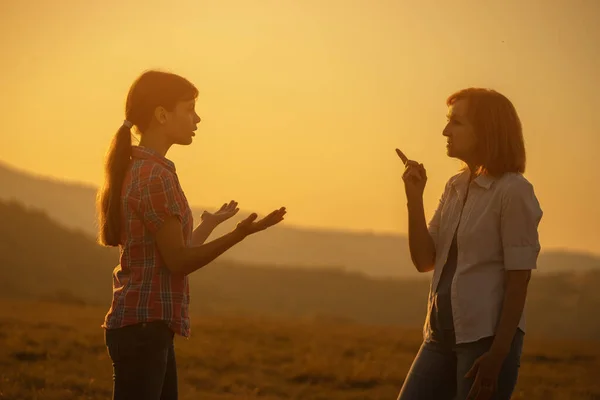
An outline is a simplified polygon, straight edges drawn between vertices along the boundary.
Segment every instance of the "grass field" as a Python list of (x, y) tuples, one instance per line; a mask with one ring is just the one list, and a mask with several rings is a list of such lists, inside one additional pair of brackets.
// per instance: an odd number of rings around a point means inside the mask
[[(395, 399), (407, 371), (420, 343), (420, 332), (388, 327), (377, 327), (330, 321), (280, 320), (262, 318), (198, 317), (194, 319), (192, 339), (176, 339), (180, 393), (180, 399), (321, 399)], [(0, 300), (0, 399), (20, 400), (37, 399), (109, 399), (111, 394), (111, 365), (103, 343), (103, 331), (99, 327), (106, 309), (89, 306), (7, 300)], [(600, 400), (600, 343), (568, 343), (526, 338), (521, 374), (514, 399), (543, 400), (583, 399)]]

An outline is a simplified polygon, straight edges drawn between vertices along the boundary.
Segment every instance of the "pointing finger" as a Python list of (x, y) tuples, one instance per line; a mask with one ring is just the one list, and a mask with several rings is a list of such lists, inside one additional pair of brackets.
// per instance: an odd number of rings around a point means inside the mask
[(399, 157), (406, 166), (408, 159), (402, 151), (397, 148), (396, 147), (396, 152)]

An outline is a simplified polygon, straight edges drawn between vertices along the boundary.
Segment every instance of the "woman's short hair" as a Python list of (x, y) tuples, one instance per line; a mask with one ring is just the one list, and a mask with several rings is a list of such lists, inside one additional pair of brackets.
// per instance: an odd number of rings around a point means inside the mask
[(459, 100), (467, 100), (467, 117), (473, 126), (478, 139), (477, 150), (477, 156), (480, 172), (487, 173), (493, 176), (500, 176), (507, 172), (524, 173), (526, 164), (526, 155), (521, 122), (514, 106), (508, 98), (494, 90), (482, 88), (466, 88), (450, 95), (445, 103), (450, 106)]

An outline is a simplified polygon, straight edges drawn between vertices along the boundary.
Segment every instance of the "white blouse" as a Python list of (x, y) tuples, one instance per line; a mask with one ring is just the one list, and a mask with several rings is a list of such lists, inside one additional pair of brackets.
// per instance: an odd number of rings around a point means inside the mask
[[(429, 231), (435, 244), (436, 260), (428, 301), (428, 313), (424, 328), (424, 336), (427, 341), (431, 334), (429, 320), (432, 310), (433, 298), (457, 228), (458, 255), (456, 272), (453, 278), (451, 289), (451, 297), (456, 343), (467, 343), (494, 335), (500, 316), (504, 295), (505, 270), (535, 270), (540, 247), (538, 235), (538, 226), (543, 214), (531, 183), (522, 174), (508, 173), (499, 178), (494, 178), (488, 175), (481, 175), (469, 182), (470, 171), (466, 170), (449, 179), (435, 213), (429, 223)], [(525, 317), (524, 312), (518, 326), (525, 332)], [(461, 210), (468, 188), (468, 196), (461, 215)]]

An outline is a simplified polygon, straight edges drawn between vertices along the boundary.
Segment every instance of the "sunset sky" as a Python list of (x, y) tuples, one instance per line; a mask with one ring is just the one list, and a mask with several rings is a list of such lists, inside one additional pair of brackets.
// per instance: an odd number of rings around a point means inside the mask
[(102, 163), (109, 141), (124, 119), (124, 100), (130, 84), (144, 69), (159, 68), (184, 75), (201, 89), (196, 109), (203, 120), (192, 147), (173, 148), (167, 156), (175, 162), (187, 197), (193, 205), (213, 207), (234, 198), (244, 210), (264, 213), (282, 205), (288, 206), (287, 224), (309, 227), (406, 233), (406, 201), (401, 179), (402, 167), (394, 151), (396, 146), (427, 167), (426, 211), (429, 218), (447, 179), (461, 166), (446, 156), (442, 133), (446, 114), (445, 99), (450, 93), (468, 86), (492, 87), (507, 95), (514, 103), (522, 119), (528, 154), (527, 178), (532, 181), (545, 214), (540, 229), (543, 249), (562, 248), (600, 253), (600, 123), (600, 0), (421, 1), (388, 0), (122, 1), (27, 1), (5, 0), (0, 3), (1, 88), (2, 130), (0, 137), (0, 161), (26, 171), (97, 185), (102, 181)]

